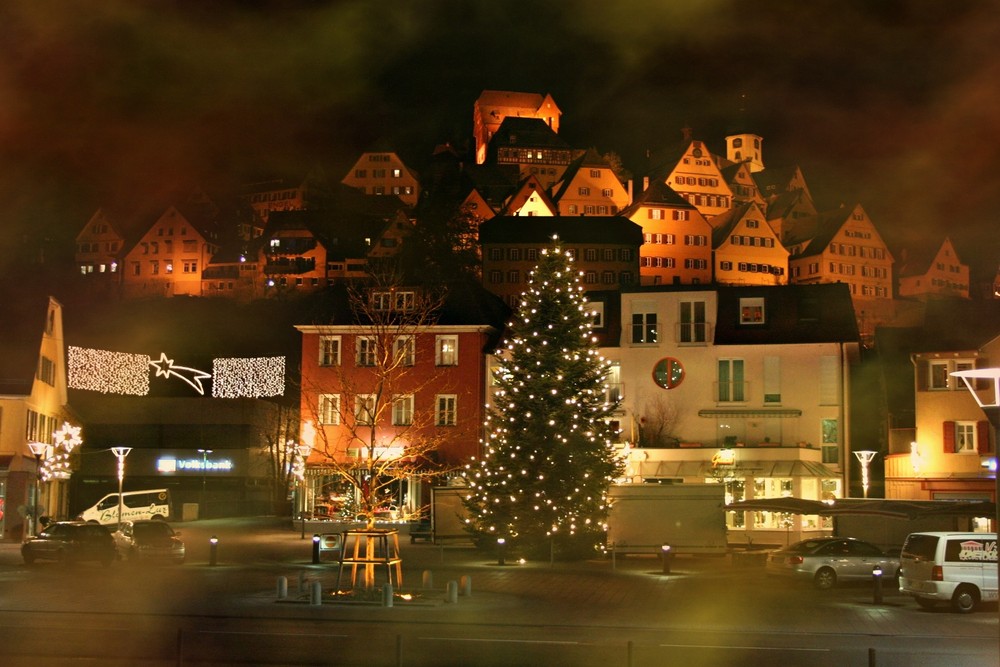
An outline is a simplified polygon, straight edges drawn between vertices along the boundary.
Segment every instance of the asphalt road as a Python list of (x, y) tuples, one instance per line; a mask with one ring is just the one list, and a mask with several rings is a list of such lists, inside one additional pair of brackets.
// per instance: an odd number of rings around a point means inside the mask
[[(979, 667), (999, 664), (997, 606), (964, 617), (942, 609), (927, 612), (889, 588), (876, 605), (870, 583), (843, 586), (824, 592), (768, 578), (758, 569), (736, 567), (726, 559), (678, 559), (667, 576), (654, 558), (628, 558), (613, 567), (608, 563), (499, 565), (485, 555), (465, 548), (403, 543), (403, 591), (413, 593), (413, 600), (396, 599), (391, 607), (333, 600), (337, 569), (332, 563), (312, 564), (311, 541), (284, 520), (219, 520), (177, 525), (188, 545), (188, 562), (180, 566), (148, 566), (122, 562), (105, 568), (95, 563), (22, 565), (16, 545), (0, 544), (0, 665), (23, 665), (300, 665), (431, 666), (599, 665), (605, 667), (769, 665)], [(448, 582), (468, 583), (470, 595), (448, 596)], [(215, 565), (210, 565), (209, 536), (219, 536)], [(287, 585), (287, 597), (277, 596), (282, 579)]]

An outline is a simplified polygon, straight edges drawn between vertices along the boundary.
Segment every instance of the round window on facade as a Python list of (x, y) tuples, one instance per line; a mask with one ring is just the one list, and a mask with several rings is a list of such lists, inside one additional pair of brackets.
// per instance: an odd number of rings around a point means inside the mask
[(665, 389), (671, 389), (677, 387), (684, 380), (684, 368), (678, 360), (668, 357), (660, 360), (654, 367), (652, 374), (654, 382), (661, 387)]

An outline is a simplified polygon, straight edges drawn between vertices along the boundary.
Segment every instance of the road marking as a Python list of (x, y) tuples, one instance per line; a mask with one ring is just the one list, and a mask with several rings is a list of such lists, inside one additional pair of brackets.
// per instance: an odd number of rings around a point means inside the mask
[(689, 645), (667, 644), (659, 644), (659, 647), (666, 648), (684, 648), (707, 649), (757, 650), (760, 651), (790, 651), (813, 652), (830, 652), (830, 649), (818, 648), (775, 647), (746, 646), (734, 645)]
[(419, 640), (479, 643), (506, 643), (529, 644), (573, 645), (579, 645), (581, 642), (570, 641), (532, 640), (506, 639), (467, 638), (429, 637), (418, 637)]

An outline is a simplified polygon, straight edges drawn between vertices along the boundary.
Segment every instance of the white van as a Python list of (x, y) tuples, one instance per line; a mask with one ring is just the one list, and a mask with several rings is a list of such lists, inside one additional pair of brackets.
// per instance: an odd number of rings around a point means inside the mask
[[(130, 491), (121, 493), (121, 521), (130, 521), (146, 519), (163, 520), (169, 519), (171, 515), (170, 510), (171, 506), (169, 489), (154, 489), (152, 490)], [(119, 520), (119, 493), (112, 493), (101, 498), (96, 504), (80, 513), (78, 518), (85, 521), (103, 524), (117, 524)]]
[(900, 557), (901, 573), (899, 581), (900, 592), (914, 597), (920, 606), (930, 608), (940, 602), (948, 602), (955, 611), (965, 614), (973, 611), (981, 601), (998, 601), (998, 575), (997, 534), (992, 533), (923, 532), (910, 534), (906, 539)]

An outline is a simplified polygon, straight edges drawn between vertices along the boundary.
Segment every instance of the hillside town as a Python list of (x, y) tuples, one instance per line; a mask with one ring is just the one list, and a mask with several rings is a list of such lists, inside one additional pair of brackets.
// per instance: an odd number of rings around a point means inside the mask
[[(361, 154), (345, 175), (317, 169), (246, 183), (239, 192), (211, 192), (185, 183), (166, 201), (102, 201), (78, 225), (71, 265), (35, 264), (44, 293), (9, 282), (0, 348), (0, 535), (18, 541), (46, 517), (67, 518), (118, 487), (171, 489), (177, 515), (224, 516), (274, 512), (314, 516), (355, 506), (358, 488), (343, 485), (342, 470), (364, 470), (361, 486), (379, 485), (385, 502), (367, 509), (385, 518), (418, 521), (428, 513), (434, 488), (463, 486), (462, 466), (479, 456), (509, 327), (543, 253), (562, 247), (574, 261), (601, 354), (609, 363), (605, 389), (623, 484), (723, 484), (727, 502), (771, 498), (995, 501), (996, 432), (957, 372), (988, 369), (1000, 355), (1000, 275), (974, 275), (944, 229), (921, 248), (891, 248), (863, 202), (818, 203), (799, 165), (769, 165), (764, 137), (747, 127), (723, 137), (702, 137), (684, 127), (673, 145), (649, 152), (646, 165), (623, 165), (617, 153), (568, 144), (559, 134), (563, 111), (548, 93), (487, 90), (470, 103), (473, 132), (468, 148), (440, 143), (414, 169), (389, 145)], [(726, 512), (730, 544), (776, 544), (831, 532), (830, 517), (777, 511)], [(385, 353), (404, 367), (379, 411), (373, 378)], [(132, 448), (116, 460), (109, 447)]]

